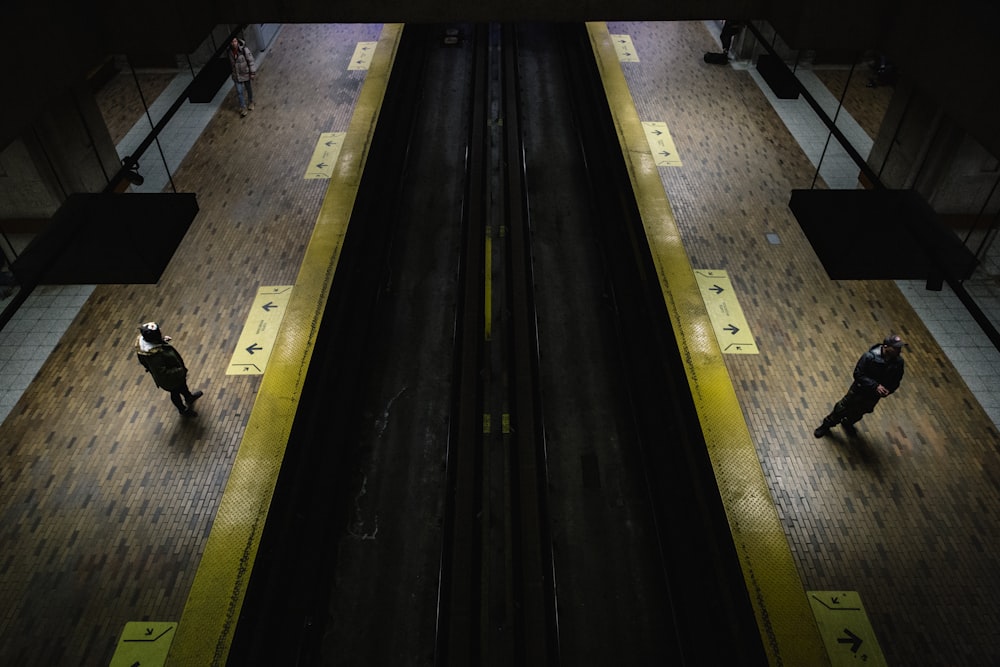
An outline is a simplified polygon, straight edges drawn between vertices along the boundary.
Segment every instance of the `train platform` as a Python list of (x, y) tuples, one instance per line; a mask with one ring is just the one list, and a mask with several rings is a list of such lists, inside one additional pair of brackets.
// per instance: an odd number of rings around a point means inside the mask
[[(202, 125), (171, 175), (178, 191), (197, 193), (200, 211), (159, 284), (40, 289), (21, 317), (0, 332), (7, 415), (1, 426), (0, 511), (4, 550), (0, 566), (0, 663), (26, 665), (108, 665), (136, 625), (174, 634), (174, 665), (223, 662), (262, 511), (265, 515), (282, 444), (273, 444), (295, 406), (294, 368), (308, 358), (316, 311), (321, 311), (328, 270), (334, 270), (339, 237), (378, 103), (364, 88), (373, 75), (351, 67), (359, 45), (380, 42), (385, 76), (395, 29), (378, 25), (285, 25), (271, 44), (255, 85), (256, 109), (240, 119), (231, 89), (203, 111)], [(833, 665), (857, 661), (901, 665), (991, 665), (1000, 662), (995, 546), (1000, 528), (1000, 440), (996, 399), (1000, 362), (948, 301), (933, 302), (917, 284), (830, 280), (787, 206), (791, 189), (810, 187), (816, 168), (797, 128), (749, 67), (706, 65), (700, 55), (718, 47), (712, 23), (611, 23), (597, 30), (629, 37), (635, 58), (619, 61), (636, 119), (669, 131), (673, 160), (654, 169), (675, 228), (657, 230), (688, 263), (671, 268), (688, 288), (670, 297), (707, 317), (713, 288), (724, 280), (753, 338), (737, 354), (726, 351), (723, 331), (702, 331), (705, 348), (692, 344), (694, 369), (722, 370), (747, 447), (737, 453), (757, 467), (749, 476), (720, 477), (720, 491), (742, 516), (773, 517), (774, 561), (788, 560), (803, 597), (792, 609), (847, 599), (865, 614), (822, 635)], [(847, 387), (856, 358), (890, 331), (905, 338), (907, 370), (900, 389), (861, 422), (857, 439), (838, 430), (819, 440), (812, 431)], [(159, 321), (191, 368), (190, 388), (204, 390), (196, 418), (183, 419), (136, 363), (133, 347), (139, 322)], [(257, 298), (291, 286), (295, 295), (288, 309), (267, 373), (255, 373), (238, 354)], [(344, 145), (337, 174), (309, 177), (322, 136)], [(886, 101), (875, 88), (868, 108), (848, 109), (862, 128)], [(131, 122), (126, 114), (108, 127), (124, 140)], [(129, 108), (130, 100), (107, 100), (108, 109)], [(750, 559), (766, 572), (766, 553)], [(701, 291), (696, 276), (712, 279)]]

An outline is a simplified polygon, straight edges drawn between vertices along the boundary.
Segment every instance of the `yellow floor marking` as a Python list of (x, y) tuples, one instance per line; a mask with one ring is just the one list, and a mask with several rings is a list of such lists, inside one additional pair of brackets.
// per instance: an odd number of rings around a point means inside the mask
[(874, 667), (883, 667), (887, 664), (858, 593), (854, 591), (808, 591), (809, 600), (833, 667), (854, 666), (861, 664)]
[(368, 70), (370, 66), (375, 49), (378, 43), (376, 42), (358, 42), (347, 70)]
[(675, 335), (707, 449), (711, 461), (763, 645), (771, 665), (807, 665), (817, 667), (830, 664), (751, 437), (696, 280), (681, 235), (644, 133), (630, 92), (605, 23), (587, 23), (594, 52), (617, 130), (625, 163), (628, 170), (669, 319)]
[(491, 229), (487, 226), (485, 233), (485, 238), (484, 297), (485, 322), (484, 325), (484, 341), (490, 341), (492, 333), (492, 248)]
[(682, 166), (680, 158), (672, 138), (665, 122), (651, 121), (644, 121), (642, 125), (653, 157), (658, 167), (669, 166)]
[(640, 62), (630, 35), (617, 34), (617, 35), (610, 35), (614, 46), (615, 52), (620, 62)]
[(258, 375), (263, 374), (271, 355), (278, 332), (293, 290), (292, 286), (276, 286), (272, 287), (260, 287), (255, 297), (242, 332), (226, 373), (228, 375)]
[(182, 613), (166, 663), (172, 667), (220, 667), (226, 664), (285, 452), (342, 249), (403, 28), (402, 24), (384, 24), (376, 51), (355, 108), (341, 154), (318, 215), (288, 306), (286, 326), (281, 327), (260, 385)]
[(320, 136), (305, 173), (304, 179), (329, 179), (333, 173), (334, 167), (339, 156), (346, 132), (323, 132)]
[(177, 622), (127, 622), (109, 666), (112, 667), (134, 667), (138, 665), (142, 667), (159, 667), (165, 664), (168, 652), (174, 638)]
[(758, 354), (759, 350), (743, 314), (734, 289), (726, 271), (695, 269), (695, 275), (718, 342), (724, 354)]

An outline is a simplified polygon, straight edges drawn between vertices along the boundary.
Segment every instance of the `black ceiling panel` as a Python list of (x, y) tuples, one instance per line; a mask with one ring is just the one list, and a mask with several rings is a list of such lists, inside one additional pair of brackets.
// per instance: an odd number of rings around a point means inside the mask
[(10, 267), (21, 284), (109, 284), (156, 283), (168, 264), (198, 211), (195, 193), (110, 193), (106, 194), (72, 194), (62, 205), (46, 229), (40, 233)]
[(878, 279), (905, 279), (938, 280), (942, 278), (967, 279), (976, 266), (976, 258), (962, 243), (956, 234), (941, 223), (937, 215), (917, 193), (911, 190), (793, 190), (789, 206), (831, 278), (847, 280)]

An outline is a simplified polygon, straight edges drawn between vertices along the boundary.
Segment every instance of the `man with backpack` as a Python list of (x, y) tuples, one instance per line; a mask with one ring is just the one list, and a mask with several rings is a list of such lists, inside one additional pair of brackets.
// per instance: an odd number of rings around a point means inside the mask
[(245, 117), (249, 111), (254, 110), (254, 99), (252, 82), (256, 75), (256, 66), (252, 56), (244, 41), (234, 37), (231, 41), (228, 55), (231, 68), (231, 75), (236, 87), (240, 116)]
[(169, 392), (171, 400), (182, 416), (189, 417), (197, 416), (193, 406), (194, 402), (203, 395), (202, 391), (191, 392), (187, 385), (187, 369), (179, 352), (169, 344), (172, 338), (163, 335), (157, 322), (148, 322), (139, 326), (139, 332), (135, 345), (135, 351), (139, 362), (152, 376), (156, 386)]

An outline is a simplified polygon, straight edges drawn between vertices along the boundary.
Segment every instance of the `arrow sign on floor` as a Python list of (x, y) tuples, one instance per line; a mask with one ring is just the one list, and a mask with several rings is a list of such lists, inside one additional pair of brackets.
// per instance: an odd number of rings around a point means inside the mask
[(110, 667), (159, 667), (165, 664), (166, 660), (177, 626), (177, 622), (162, 622), (141, 621), (126, 623), (115, 652), (110, 662)]
[(856, 591), (835, 590), (837, 591), (807, 591), (808, 598), (832, 667), (858, 667), (859, 665), (884, 667), (886, 662), (859, 595)]
[(724, 354), (758, 354), (759, 350), (745, 318), (727, 273), (722, 270), (714, 270), (696, 269), (695, 275), (720, 348)]
[(665, 122), (653, 121), (643, 121), (642, 125), (651, 152), (658, 167), (678, 167), (682, 166), (679, 154)]
[(630, 35), (610, 35), (617, 55), (620, 62), (640, 62), (636, 52), (632, 39)]
[(264, 373), (292, 291), (292, 286), (259, 287), (242, 332), (227, 370), (226, 375), (258, 375)]
[(857, 653), (862, 643), (862, 639), (846, 628), (842, 631), (848, 636), (845, 638), (838, 638), (837, 643), (845, 643), (852, 644), (850, 649), (853, 653)]
[(377, 46), (379, 42), (367, 41), (359, 42), (358, 41), (347, 70), (360, 70), (364, 71), (370, 68), (371, 62)]
[(325, 132), (320, 135), (309, 162), (304, 179), (330, 179), (335, 165), (339, 156), (346, 132)]

